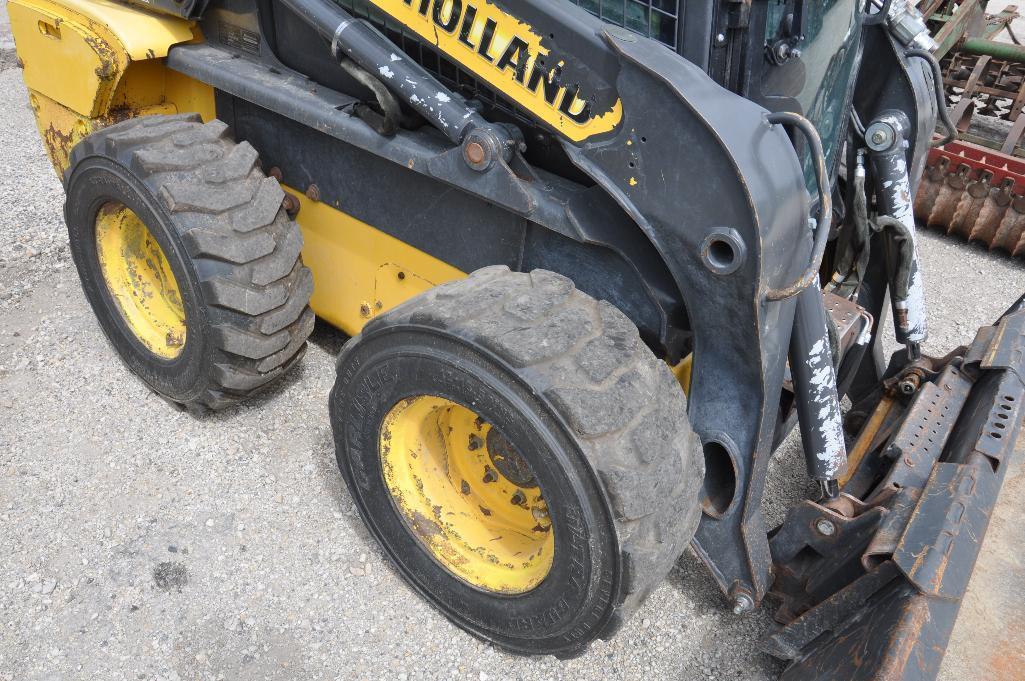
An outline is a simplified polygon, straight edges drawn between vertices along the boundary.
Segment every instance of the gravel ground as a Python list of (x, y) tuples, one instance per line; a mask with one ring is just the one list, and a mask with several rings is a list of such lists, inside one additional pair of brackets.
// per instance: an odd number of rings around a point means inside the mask
[[(345, 337), (319, 325), (305, 361), (277, 390), (242, 407), (200, 420), (174, 410), (127, 373), (105, 341), (80, 290), (68, 251), (61, 213), (63, 194), (36, 133), (19, 70), (0, 60), (0, 263), (0, 681), (67, 679), (306, 679), (336, 678), (603, 679), (611, 678), (772, 679), (781, 668), (758, 650), (755, 641), (771, 623), (765, 612), (740, 619), (727, 612), (715, 583), (688, 553), (616, 640), (596, 643), (587, 655), (569, 662), (508, 656), (460, 632), (406, 588), (364, 530), (335, 466), (326, 406), (334, 358)], [(939, 353), (971, 339), (975, 328), (992, 320), (1025, 289), (1024, 263), (927, 234), (923, 240), (935, 334), (926, 349)], [(765, 511), (776, 519), (804, 483), (797, 442), (790, 441), (773, 463)], [(0, 0), (0, 56), (8, 42), (4, 1)]]

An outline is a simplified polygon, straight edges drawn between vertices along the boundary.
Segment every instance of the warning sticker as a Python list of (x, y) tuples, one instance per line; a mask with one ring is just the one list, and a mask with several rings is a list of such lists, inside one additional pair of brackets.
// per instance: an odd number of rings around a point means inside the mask
[(223, 22), (219, 22), (218, 29), (220, 42), (230, 47), (254, 54), (259, 54), (260, 49), (260, 34), (229, 23)]

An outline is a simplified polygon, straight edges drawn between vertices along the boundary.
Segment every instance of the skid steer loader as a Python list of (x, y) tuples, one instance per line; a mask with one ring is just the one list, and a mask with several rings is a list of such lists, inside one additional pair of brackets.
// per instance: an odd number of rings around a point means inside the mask
[[(275, 381), (301, 358), (316, 315), (353, 336), (340, 353), (330, 407), (339, 468), (367, 525), (409, 585), (465, 631), (512, 652), (572, 657), (621, 627), (689, 545), (709, 568), (738, 617), (771, 602), (779, 625), (764, 640), (766, 651), (789, 662), (784, 679), (929, 679), (937, 672), (1025, 414), (1025, 296), (970, 343), (939, 359), (922, 354), (928, 319), (911, 205), (943, 101), (938, 67), (922, 17), (900, 0), (9, 0), (11, 23), (40, 133), (66, 189), (65, 217), (82, 286), (109, 340), (131, 370), (168, 401), (198, 411), (228, 406)], [(817, 493), (793, 506), (780, 526), (768, 528), (760, 508), (769, 458), (796, 425)], [(882, 344), (892, 331), (902, 349), (887, 359)]]

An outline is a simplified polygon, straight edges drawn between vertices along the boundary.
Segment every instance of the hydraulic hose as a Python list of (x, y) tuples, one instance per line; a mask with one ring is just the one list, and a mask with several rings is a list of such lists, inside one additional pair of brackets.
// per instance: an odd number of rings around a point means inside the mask
[(860, 117), (852, 105), (850, 116), (850, 122), (858, 136), (862, 139), (864, 139), (865, 131), (865, 127), (861, 121)]
[(816, 181), (819, 199), (812, 253), (809, 265), (804, 273), (797, 281), (786, 287), (767, 290), (766, 295), (767, 300), (776, 301), (786, 299), (798, 294), (813, 283), (818, 276), (828, 240), (832, 216), (832, 195), (824, 153), (820, 137), (812, 123), (801, 115), (791, 112), (775, 112), (768, 115), (767, 119), (769, 123), (787, 125), (801, 132), (807, 140), (810, 153), (814, 163)]
[(400, 104), (394, 95), (386, 88), (382, 82), (352, 60), (344, 56), (340, 61), (340, 67), (359, 83), (368, 88), (374, 95), (381, 110), (381, 114), (362, 103), (357, 104), (354, 113), (376, 130), (381, 135), (392, 137), (398, 132), (403, 115)]
[(919, 49), (914, 49), (906, 51), (904, 56), (921, 58), (927, 62), (931, 68), (933, 75), (934, 86), (938, 109), (938, 114), (943, 125), (947, 130), (947, 135), (941, 140), (931, 143), (932, 148), (942, 146), (956, 139), (957, 131), (955, 126), (950, 118), (943, 87), (943, 76), (941, 67), (935, 56), (927, 50)]

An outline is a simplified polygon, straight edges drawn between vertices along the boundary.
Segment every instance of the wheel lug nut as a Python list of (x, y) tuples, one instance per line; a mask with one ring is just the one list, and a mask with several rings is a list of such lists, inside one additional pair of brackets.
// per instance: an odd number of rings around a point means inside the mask
[(517, 490), (513, 495), (511, 499), (511, 503), (518, 506), (523, 506), (526, 502), (526, 498), (521, 490)]
[(483, 479), (483, 483), (492, 483), (498, 480), (497, 474), (490, 468), (486, 468), (486, 470)]

